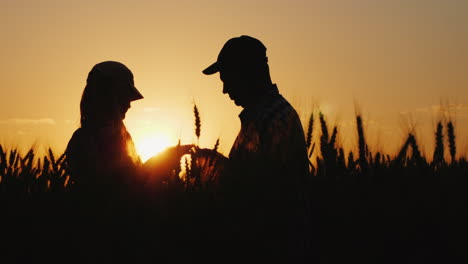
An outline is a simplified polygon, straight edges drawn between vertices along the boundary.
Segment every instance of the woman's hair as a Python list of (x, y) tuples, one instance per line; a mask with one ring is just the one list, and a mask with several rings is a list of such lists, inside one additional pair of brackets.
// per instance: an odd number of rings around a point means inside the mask
[(130, 95), (125, 93), (126, 92), (115, 88), (118, 82), (127, 82), (133, 86), (133, 74), (126, 66), (121, 63), (112, 61), (106, 61), (95, 65), (88, 74), (86, 86), (83, 92), (80, 104), (81, 123), (81, 127), (100, 126), (116, 122), (121, 121), (119, 113), (119, 105), (125, 97)]

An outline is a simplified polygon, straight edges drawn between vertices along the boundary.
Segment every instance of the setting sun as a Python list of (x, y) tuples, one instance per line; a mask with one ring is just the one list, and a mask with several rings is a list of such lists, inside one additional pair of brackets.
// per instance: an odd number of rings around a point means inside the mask
[(162, 133), (157, 133), (159, 134), (148, 135), (145, 137), (135, 139), (135, 146), (140, 157), (143, 163), (147, 160), (165, 149), (170, 146), (174, 145), (170, 137)]

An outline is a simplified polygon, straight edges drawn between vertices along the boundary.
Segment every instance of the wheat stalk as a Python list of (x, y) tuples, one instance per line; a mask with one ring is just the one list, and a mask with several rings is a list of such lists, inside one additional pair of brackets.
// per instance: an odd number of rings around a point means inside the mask
[(312, 143), (312, 141), (313, 125), (314, 119), (313, 112), (310, 116), (308, 124), (308, 127), (306, 135), (306, 148), (309, 150)]
[(356, 118), (358, 136), (359, 156), (359, 161), (362, 168), (366, 167), (367, 163), (366, 153), (368, 148), (365, 139), (363, 125), (362, 119), (360, 115), (357, 115)]
[(328, 130), (324, 116), (321, 112), (319, 115), (320, 125), (321, 123), (322, 135), (322, 142), (324, 143), (328, 142), (329, 134), (328, 135)]
[(337, 126), (335, 126), (333, 130), (332, 135), (328, 144), (331, 146), (329, 147), (334, 147), (336, 143), (337, 133)]
[(199, 140), (201, 132), (201, 121), (199, 111), (195, 103), (194, 105), (194, 109), (193, 109), (195, 120), (195, 134), (197, 138), (197, 140)]
[(451, 160), (453, 164), (455, 162), (456, 152), (456, 144), (455, 139), (456, 139), (455, 135), (454, 126), (452, 121), (449, 121), (447, 124), (447, 130), (449, 145), (449, 151), (451, 156)]
[(215, 143), (213, 150), (216, 151), (217, 151), (219, 147), (219, 143), (220, 139), (218, 138)]
[(422, 158), (421, 153), (417, 144), (416, 139), (414, 135), (410, 133), (409, 137), (411, 148), (412, 146), (412, 158), (417, 162), (421, 162), (422, 160)]
[(397, 156), (396, 160), (395, 160), (397, 164), (403, 164), (405, 159), (406, 159), (408, 148), (410, 146), (411, 142), (411, 135), (410, 133), (407, 139), (400, 150), (398, 155)]
[(433, 164), (438, 165), (440, 165), (444, 160), (444, 149), (443, 136), (444, 138), (443, 131), (443, 126), (441, 122), (439, 121), (437, 125), (437, 127), (435, 135), (436, 146), (435, 147), (433, 157)]

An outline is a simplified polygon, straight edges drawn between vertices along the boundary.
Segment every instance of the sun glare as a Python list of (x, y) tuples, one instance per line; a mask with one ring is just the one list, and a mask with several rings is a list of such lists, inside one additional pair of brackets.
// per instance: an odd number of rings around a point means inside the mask
[(170, 146), (174, 145), (171, 139), (167, 135), (163, 134), (157, 134), (153, 135), (149, 135), (140, 139), (135, 139), (135, 143), (136, 149), (141, 158), (142, 162), (144, 162), (165, 149)]

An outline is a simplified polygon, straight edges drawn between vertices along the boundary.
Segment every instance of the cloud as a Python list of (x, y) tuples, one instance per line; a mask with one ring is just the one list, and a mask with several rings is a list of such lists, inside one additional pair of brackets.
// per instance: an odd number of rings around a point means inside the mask
[(137, 122), (136, 123), (140, 125), (151, 125), (153, 122), (151, 120), (139, 119), (135, 121)]
[(468, 111), (468, 104), (447, 104), (443, 105), (434, 105), (426, 107), (418, 108), (417, 107), (416, 112), (420, 112), (435, 113), (439, 112), (443, 113), (450, 112), (461, 112)]
[(30, 119), (15, 118), (13, 119), (0, 120), (0, 124), (4, 124), (23, 125), (54, 125), (56, 124), (55, 120), (54, 120), (50, 118)]
[(451, 104), (447, 105), (448, 110), (463, 111), (468, 111), (468, 104)]
[(142, 110), (146, 113), (149, 113), (156, 112), (160, 110), (158, 107), (146, 107)]

